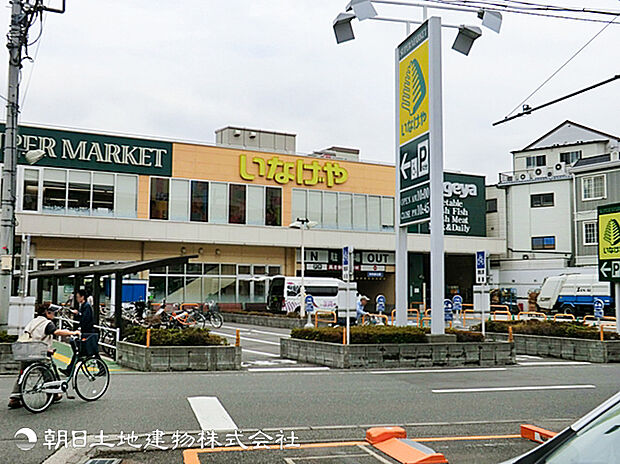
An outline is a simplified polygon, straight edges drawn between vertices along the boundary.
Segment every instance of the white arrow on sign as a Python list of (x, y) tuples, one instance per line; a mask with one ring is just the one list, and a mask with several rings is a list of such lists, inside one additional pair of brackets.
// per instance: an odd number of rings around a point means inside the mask
[(612, 270), (606, 266), (609, 264), (609, 263), (605, 261), (601, 266), (600, 269), (601, 274), (606, 278), (608, 277), (607, 273)]
[(411, 166), (411, 162), (407, 161), (408, 155), (408, 153), (405, 153), (401, 161), (401, 165), (400, 168), (403, 179), (406, 180), (408, 179), (407, 171)]

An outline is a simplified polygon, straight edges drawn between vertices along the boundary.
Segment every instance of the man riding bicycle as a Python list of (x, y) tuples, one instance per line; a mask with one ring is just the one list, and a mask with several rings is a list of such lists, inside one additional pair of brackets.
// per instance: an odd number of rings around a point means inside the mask
[[(63, 336), (80, 335), (80, 331), (72, 331), (57, 328), (53, 321), (60, 306), (49, 305), (40, 307), (38, 316), (26, 325), (24, 332), (30, 335), (31, 341), (41, 341), (47, 344), (48, 357), (51, 357), (54, 352), (52, 346), (53, 340), (52, 336)], [(8, 407), (14, 409), (22, 406), (19, 380), (18, 376), (9, 399)], [(20, 373), (31, 363), (22, 361), (20, 364)], [(56, 394), (54, 400), (58, 401), (62, 398), (62, 394)]]

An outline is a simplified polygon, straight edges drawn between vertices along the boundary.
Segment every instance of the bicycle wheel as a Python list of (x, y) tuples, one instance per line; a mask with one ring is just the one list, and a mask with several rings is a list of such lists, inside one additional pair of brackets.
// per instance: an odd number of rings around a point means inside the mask
[(35, 364), (30, 366), (24, 371), (20, 388), (22, 397), (22, 403), (27, 410), (33, 413), (39, 413), (45, 411), (51, 404), (53, 400), (53, 394), (47, 393), (43, 390), (45, 383), (55, 380), (53, 372), (48, 367), (41, 364)]
[(73, 386), (79, 397), (86, 401), (94, 401), (100, 398), (106, 391), (109, 385), (110, 377), (108, 368), (104, 361), (95, 356), (93, 356), (79, 361), (76, 367), (73, 382)]
[(198, 328), (203, 329), (206, 327), (207, 321), (204, 315), (200, 313), (194, 313), (193, 316), (196, 322), (196, 324), (194, 327)]
[(102, 334), (100, 342), (101, 343), (100, 347), (104, 354), (112, 359), (115, 355), (115, 349), (110, 346), (116, 346), (116, 341), (115, 337), (113, 333), (109, 331), (102, 331)]
[(223, 318), (221, 314), (216, 312), (211, 312), (210, 315), (209, 319), (211, 324), (214, 328), (220, 328), (224, 322)]

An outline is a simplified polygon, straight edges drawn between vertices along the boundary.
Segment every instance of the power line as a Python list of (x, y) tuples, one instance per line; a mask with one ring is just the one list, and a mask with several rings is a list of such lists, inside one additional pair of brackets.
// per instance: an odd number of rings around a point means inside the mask
[(524, 103), (525, 103), (543, 87), (565, 67), (577, 56), (591, 43), (601, 34), (605, 31), (607, 27), (614, 23), (618, 16), (616, 16), (597, 33), (591, 38), (580, 48), (566, 61), (543, 82), (511, 111), (506, 117), (510, 117), (517, 109), (521, 108)]

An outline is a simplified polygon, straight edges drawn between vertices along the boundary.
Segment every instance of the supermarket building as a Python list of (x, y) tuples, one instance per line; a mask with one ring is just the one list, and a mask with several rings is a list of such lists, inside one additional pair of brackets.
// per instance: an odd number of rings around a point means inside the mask
[[(195, 254), (199, 257), (185, 266), (155, 269), (133, 277), (147, 280), (155, 300), (194, 302), (213, 299), (224, 302), (265, 302), (268, 276), (300, 274), (300, 230), (288, 227), (297, 217), (306, 217), (318, 224), (304, 233), (306, 276), (341, 277), (341, 248), (346, 245), (355, 247), (355, 277), (359, 291), (372, 297), (384, 293), (389, 304), (394, 302), (394, 165), (359, 161), (359, 151), (335, 147), (305, 155), (297, 155), (294, 134), (227, 127), (216, 131), (216, 145), (195, 144), (27, 126), (21, 126), (19, 140), (20, 155), (17, 179), (17, 212), (16, 245), (23, 234), (31, 237), (30, 268), (40, 270)], [(446, 293), (460, 292), (467, 297), (473, 284), (475, 251), (486, 250), (495, 256), (505, 252), (505, 239), (486, 238), (484, 177), (454, 173), (445, 173)], [(428, 273), (429, 235), (414, 229), (409, 235), (409, 301), (421, 301)], [(63, 301), (72, 291), (72, 279), (61, 280), (54, 289), (51, 280), (33, 281), (29, 292), (43, 300)], [(46, 155), (32, 166), (25, 162), (24, 152), (41, 149)]]

